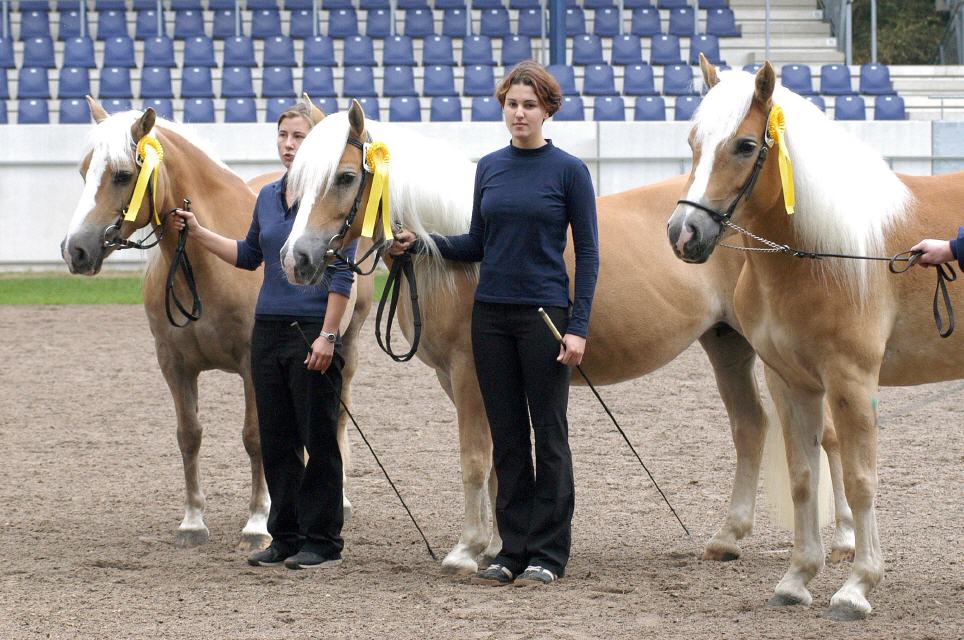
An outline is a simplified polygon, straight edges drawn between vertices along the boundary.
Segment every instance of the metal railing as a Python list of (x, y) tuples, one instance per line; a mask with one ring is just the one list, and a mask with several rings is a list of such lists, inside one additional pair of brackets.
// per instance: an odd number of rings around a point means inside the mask
[[(824, 19), (830, 22), (837, 40), (837, 48), (845, 53), (845, 64), (852, 65), (852, 0), (821, 0)], [(872, 2), (874, 17), (876, 14), (876, 3)], [(873, 35), (874, 50), (877, 36)]]
[(955, 0), (950, 7), (950, 16), (947, 27), (941, 39), (938, 49), (938, 64), (964, 64), (964, 0)]

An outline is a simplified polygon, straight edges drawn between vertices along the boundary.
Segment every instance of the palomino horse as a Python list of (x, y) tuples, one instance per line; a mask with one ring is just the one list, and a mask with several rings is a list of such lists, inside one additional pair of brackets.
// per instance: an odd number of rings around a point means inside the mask
[[(389, 184), (392, 221), (416, 232), (429, 253), (414, 258), (425, 323), (417, 356), (432, 368), (457, 411), (465, 505), (464, 527), (458, 543), (447, 555), (442, 566), (452, 572), (476, 571), (478, 555), (493, 557), (500, 549), (499, 533), (487, 523), (485, 487), (488, 481), (490, 506), (494, 505), (495, 479), (491, 474), (491, 441), (475, 373), (470, 338), (471, 310), (478, 268), (441, 260), (428, 232), (446, 234), (465, 233), (470, 221), (474, 167), (466, 158), (435, 141), (366, 121), (360, 107), (354, 103), (349, 111), (330, 115), (310, 133), (292, 168), (290, 187), (301, 197), (301, 208), (283, 254), (290, 280), (307, 283), (325, 262), (325, 253), (352, 208), (364, 210), (372, 183), (364, 178), (358, 144), (372, 138), (387, 143), (391, 156)], [(738, 331), (732, 308), (732, 290), (742, 266), (742, 256), (730, 254), (717, 256), (705, 270), (681, 265), (661, 240), (664, 213), (685, 181), (682, 177), (598, 200), (601, 265), (592, 316), (589, 346), (583, 366), (593, 380), (604, 385), (634, 378), (661, 367), (699, 339), (709, 357), (730, 421), (737, 452), (737, 467), (728, 516), (705, 548), (705, 557), (724, 561), (740, 557), (737, 541), (752, 530), (758, 476), (767, 421), (752, 372), (755, 354)], [(849, 509), (842, 500), (837, 502), (837, 530), (834, 540), (834, 560), (847, 557), (852, 551)], [(403, 331), (411, 341), (413, 315), (405, 292), (398, 310)], [(837, 469), (832, 432), (828, 430), (827, 444), (833, 468)], [(345, 235), (348, 240), (358, 235), (362, 215)], [(842, 482), (837, 479), (838, 495), (842, 497)], [(566, 257), (572, 270), (571, 250)]]
[[(933, 272), (914, 268), (904, 275), (891, 275), (883, 263), (840, 259), (800, 260), (781, 253), (749, 252), (734, 297), (735, 310), (745, 335), (766, 364), (766, 377), (783, 424), (792, 479), (796, 537), (790, 568), (776, 587), (772, 605), (811, 604), (807, 584), (823, 566), (821, 539), (815, 521), (815, 464), (826, 399), (839, 435), (846, 493), (855, 521), (856, 551), (851, 575), (830, 600), (828, 615), (837, 619), (861, 618), (872, 610), (867, 595), (883, 577), (883, 560), (874, 508), (877, 483), (877, 385), (912, 385), (964, 377), (963, 342), (960, 331), (948, 340), (940, 340), (929, 309)], [(729, 219), (758, 237), (803, 251), (882, 256), (903, 252), (922, 238), (956, 228), (964, 201), (964, 172), (930, 178), (894, 175), (879, 155), (837, 126), (807, 101), (777, 85), (769, 62), (755, 76), (739, 71), (719, 73), (704, 60), (703, 69), (709, 91), (695, 117), (690, 140), (693, 150), (693, 169), (667, 229), (676, 254), (688, 262), (709, 261)], [(777, 154), (788, 151), (793, 170), (783, 174), (796, 185), (796, 212), (789, 216)], [(785, 121), (785, 132), (765, 156), (773, 140), (764, 134), (770, 118)], [(951, 297), (959, 309), (964, 298), (958, 287)], [(757, 240), (745, 238), (746, 247), (761, 247)]]
[[(203, 432), (198, 417), (198, 377), (201, 371), (217, 369), (238, 373), (244, 381), (245, 411), (242, 439), (251, 462), (252, 486), (248, 520), (242, 531), (239, 547), (246, 550), (264, 547), (270, 539), (265, 527), (270, 503), (262, 470), (256, 409), (250, 369), (249, 351), (255, 304), (263, 274), (236, 269), (188, 241), (186, 247), (203, 305), (201, 319), (182, 328), (171, 326), (165, 314), (165, 280), (177, 246), (176, 233), (165, 234), (149, 260), (143, 283), (144, 304), (155, 343), (158, 362), (174, 400), (178, 423), (177, 437), (183, 460), (186, 492), (185, 515), (176, 535), (176, 545), (186, 547), (205, 543), (210, 535), (203, 516), (205, 500), (201, 487), (198, 457)], [(246, 233), (257, 196), (241, 178), (205, 152), (181, 128), (162, 120), (156, 123), (154, 110), (107, 115), (99, 104), (88, 98), (96, 124), (79, 170), (86, 184), (61, 248), (70, 272), (96, 276), (113, 247), (105, 247), (109, 227), (117, 223), (131, 196), (138, 173), (133, 148), (142, 137), (153, 134), (162, 145), (164, 157), (159, 169), (156, 197), (158, 211), (169, 211), (187, 196), (200, 223), (227, 237), (240, 238)], [(357, 365), (356, 336), (371, 306), (372, 283), (359, 278), (353, 313), (349, 306), (350, 325), (343, 327), (346, 366), (343, 397), (347, 403), (349, 383)], [(146, 201), (133, 222), (124, 222), (117, 234), (125, 239), (151, 221)], [(348, 449), (343, 416), (339, 426), (339, 444), (347, 466)], [(189, 300), (188, 290), (179, 276), (175, 281), (177, 295)], [(261, 185), (278, 176), (256, 178), (251, 183)]]

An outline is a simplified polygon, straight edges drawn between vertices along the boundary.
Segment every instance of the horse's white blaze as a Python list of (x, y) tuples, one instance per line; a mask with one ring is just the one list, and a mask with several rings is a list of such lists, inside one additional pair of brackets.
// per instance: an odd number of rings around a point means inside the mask
[(64, 247), (65, 259), (69, 260), (67, 250), (71, 237), (78, 231), (85, 221), (87, 216), (95, 207), (97, 195), (103, 175), (108, 166), (107, 154), (103, 151), (93, 151), (91, 159), (85, 177), (85, 183), (83, 191), (73, 213), (67, 234), (67, 242)]

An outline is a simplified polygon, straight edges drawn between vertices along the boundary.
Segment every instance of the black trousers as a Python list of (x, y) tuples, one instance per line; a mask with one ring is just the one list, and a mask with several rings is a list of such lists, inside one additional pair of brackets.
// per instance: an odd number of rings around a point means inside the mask
[[(341, 531), (343, 524), (343, 468), (337, 437), (337, 426), (344, 361), (337, 347), (331, 364), (325, 374), (309, 370), (304, 362), (309, 349), (298, 330), (288, 322), (257, 319), (254, 327), (251, 350), (252, 372), (258, 413), (263, 464), (271, 503), (267, 526), (275, 545), (291, 553), (304, 549), (330, 557), (339, 557), (343, 546)], [(300, 322), (305, 334), (311, 339), (322, 329), (322, 323)], [(304, 449), (308, 452), (307, 466), (304, 460)]]
[[(477, 374), (492, 435), (494, 465), (498, 483), (496, 518), (504, 546), (494, 561), (517, 574), (530, 565), (541, 565), (562, 577), (568, 561), (571, 541), (571, 524), (574, 508), (574, 484), (566, 414), (568, 401), (570, 369), (556, 361), (560, 346), (546, 326), (534, 306), (476, 302), (473, 309), (472, 342)], [(547, 312), (561, 333), (565, 333), (568, 322), (567, 309), (547, 307)], [(531, 455), (530, 426), (535, 435), (535, 467)]]

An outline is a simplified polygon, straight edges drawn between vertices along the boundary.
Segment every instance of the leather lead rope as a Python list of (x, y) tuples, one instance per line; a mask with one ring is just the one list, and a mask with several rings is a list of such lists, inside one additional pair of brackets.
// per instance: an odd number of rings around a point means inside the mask
[[(202, 307), (192, 267), (186, 252), (186, 243), (188, 235), (188, 227), (186, 226), (180, 232), (177, 244), (167, 276), (165, 292), (165, 309), (168, 320), (173, 326), (181, 328), (201, 318)], [(178, 269), (180, 269), (192, 297), (192, 306), (190, 312), (178, 298), (174, 286), (174, 281)], [(172, 309), (171, 301), (184, 319), (184, 323), (178, 323), (175, 319)], [(191, 211), (191, 203), (189, 199), (183, 199), (183, 210)]]
[[(405, 253), (395, 257), (387, 279), (383, 293), (377, 309), (375, 331), (376, 339), (380, 348), (396, 362), (405, 362), (410, 360), (415, 354), (419, 345), (422, 327), (417, 288), (411, 253)], [(397, 308), (401, 284), (401, 279), (403, 275), (408, 284), (412, 309), (414, 332), (410, 350), (406, 353), (401, 355), (395, 353), (391, 346), (391, 330)], [(390, 304), (385, 328), (385, 338), (383, 343), (381, 332), (382, 319), (386, 304)]]

